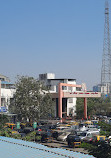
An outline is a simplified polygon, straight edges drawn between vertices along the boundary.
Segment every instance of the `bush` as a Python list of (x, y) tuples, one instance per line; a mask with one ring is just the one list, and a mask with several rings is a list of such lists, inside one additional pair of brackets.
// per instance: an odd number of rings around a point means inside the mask
[(36, 136), (36, 141), (41, 141), (41, 136)]
[(19, 134), (13, 134), (12, 137), (16, 139), (21, 139), (21, 135)]
[(32, 131), (34, 132), (31, 132), (24, 137), (23, 136), (23, 140), (30, 141), (34, 141), (34, 138), (36, 134), (36, 132)]
[(13, 131), (9, 128), (5, 129), (0, 130), (0, 134), (1, 136), (10, 137), (12, 136), (12, 132), (10, 131)]
[(99, 120), (98, 124), (101, 128), (103, 131), (107, 131), (111, 132), (111, 125), (108, 124), (104, 122), (100, 121)]
[(85, 149), (88, 150), (89, 154), (90, 154), (96, 157), (97, 158), (103, 158), (101, 157), (106, 158), (111, 158), (111, 149), (109, 145), (104, 142), (98, 142), (93, 145), (92, 144), (84, 143), (85, 142), (81, 143), (80, 147)]
[(92, 149), (93, 145), (88, 143), (82, 142), (80, 146), (80, 148), (83, 148), (87, 150), (90, 150), (91, 147)]
[(101, 157), (106, 158), (111, 158), (111, 150), (109, 145), (104, 142), (99, 142), (93, 146), (91, 146), (93, 147), (88, 150), (90, 154), (91, 154), (97, 158), (103, 158)]

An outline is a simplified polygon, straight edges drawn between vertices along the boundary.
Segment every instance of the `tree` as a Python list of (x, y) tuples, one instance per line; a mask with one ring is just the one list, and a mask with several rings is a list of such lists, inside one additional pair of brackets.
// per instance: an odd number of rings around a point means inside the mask
[(111, 158), (111, 149), (110, 145), (104, 142), (99, 142), (94, 145), (89, 149), (89, 153), (97, 158), (103, 158), (101, 157), (106, 158)]
[(77, 98), (77, 100), (76, 105), (77, 103), (76, 110), (77, 118), (84, 118), (84, 102), (83, 98)]
[[(107, 98), (102, 98), (103, 97), (99, 98), (88, 98), (87, 101), (87, 106), (88, 116), (92, 116), (97, 114), (101, 114), (108, 115), (110, 116), (111, 112), (111, 105), (110, 100), (107, 96)], [(76, 106), (77, 117), (80, 118), (85, 117), (83, 116), (84, 114), (84, 102), (83, 98), (78, 98), (77, 101), (77, 108)]]
[(4, 127), (5, 123), (9, 121), (6, 115), (2, 114), (0, 114), (0, 129)]
[(32, 77), (20, 76), (18, 76), (16, 84), (16, 94), (15, 92), (13, 103), (9, 106), (9, 110), (17, 114), (19, 120), (30, 120), (34, 121), (36, 119), (40, 119), (38, 118), (45, 116), (43, 117), (47, 117), (50, 115), (48, 114), (53, 115), (52, 111), (53, 113), (54, 104), (51, 97), (51, 94), (47, 93), (44, 93), (47, 91), (48, 93), (48, 91), (44, 85), (37, 80)]
[[(84, 118), (84, 99), (82, 98), (78, 98), (77, 100), (77, 104), (76, 108), (77, 118)], [(88, 116), (91, 116), (95, 113), (94, 109), (95, 101), (93, 98), (89, 98), (88, 100), (87, 98), (87, 106)]]

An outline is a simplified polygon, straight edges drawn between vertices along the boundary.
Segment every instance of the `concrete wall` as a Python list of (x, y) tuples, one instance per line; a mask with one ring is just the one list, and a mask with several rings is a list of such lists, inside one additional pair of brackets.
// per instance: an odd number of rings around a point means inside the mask
[(7, 110), (10, 103), (10, 99), (12, 99), (16, 90), (14, 89), (7, 89), (1, 88), (1, 106), (3, 106), (7, 107)]
[(14, 89), (7, 89), (1, 88), (1, 98), (13, 98), (13, 96), (16, 90)]
[[(60, 83), (75, 84), (76, 84), (76, 80), (74, 79), (55, 79), (55, 74), (51, 73), (46, 73), (48, 74), (40, 74), (39, 76), (39, 80), (43, 82), (44, 82), (45, 85), (49, 87), (50, 91), (49, 89), (50, 93), (55, 94), (53, 93), (58, 93), (58, 84)], [(71, 111), (72, 111), (72, 115), (75, 115), (76, 107), (76, 98), (72, 98), (74, 97), (70, 98), (67, 98), (67, 115), (68, 117)], [(63, 88), (63, 92), (76, 92), (76, 87), (61, 87)]]

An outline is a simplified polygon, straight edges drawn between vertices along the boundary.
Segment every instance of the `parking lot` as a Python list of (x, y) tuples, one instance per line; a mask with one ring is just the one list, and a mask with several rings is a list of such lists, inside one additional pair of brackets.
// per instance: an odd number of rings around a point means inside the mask
[[(7, 130), (9, 127), (11, 130), (11, 137), (18, 138), (23, 140), (37, 143), (42, 144), (48, 147), (53, 148), (60, 148), (76, 152), (80, 152), (85, 154), (89, 154), (88, 149), (81, 145), (85, 144), (84, 143), (93, 145), (98, 142), (102, 142), (107, 143), (110, 147), (111, 141), (110, 142), (111, 138), (109, 134), (109, 137), (105, 135), (106, 130), (110, 135), (110, 131), (107, 131), (107, 130), (111, 129), (108, 124), (104, 124), (104, 121), (100, 121), (100, 123), (98, 123), (98, 120), (88, 120), (76, 121), (72, 120), (61, 123), (58, 121), (49, 121), (49, 122), (45, 120), (44, 121), (40, 121), (33, 124), (34, 123), (20, 123), (20, 127), (18, 130), (16, 124), (14, 124), (6, 123), (5, 127), (3, 127)], [(101, 131), (104, 130), (104, 126), (105, 127), (105, 131)], [(106, 125), (109, 127), (107, 128), (106, 129)], [(100, 134), (103, 132), (104, 132), (102, 135)]]
[(88, 154), (88, 151), (83, 148), (69, 148), (67, 142), (65, 142), (53, 140), (52, 142), (48, 143), (49, 142), (45, 143), (40, 143), (42, 144), (49, 147), (54, 148), (61, 148), (66, 149), (72, 151), (80, 152), (86, 154)]

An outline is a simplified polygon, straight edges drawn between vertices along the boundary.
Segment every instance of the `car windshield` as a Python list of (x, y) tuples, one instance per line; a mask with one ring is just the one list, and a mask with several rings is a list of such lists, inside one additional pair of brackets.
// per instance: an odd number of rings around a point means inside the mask
[(86, 136), (86, 133), (81, 133), (80, 136)]
[(81, 133), (83, 132), (77, 132), (77, 136), (81, 136)]
[(100, 137), (100, 140), (103, 141), (104, 139), (104, 137)]
[(75, 138), (75, 141), (80, 141), (80, 138)]
[(49, 132), (47, 132), (47, 136), (51, 136), (51, 133)]
[(80, 124), (79, 126), (80, 128), (84, 126), (84, 124)]
[(67, 134), (65, 133), (60, 134), (63, 136), (64, 136)]

